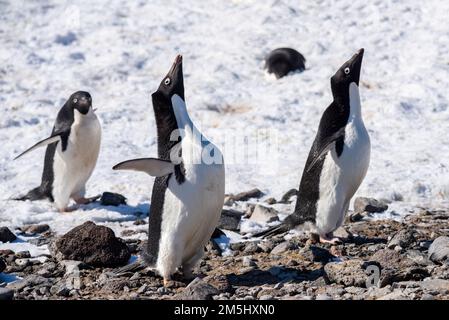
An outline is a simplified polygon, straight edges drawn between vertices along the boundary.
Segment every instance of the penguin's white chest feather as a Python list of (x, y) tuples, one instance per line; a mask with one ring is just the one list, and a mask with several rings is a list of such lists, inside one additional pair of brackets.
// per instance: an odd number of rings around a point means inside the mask
[[(193, 125), (186, 129), (186, 134), (182, 140), (182, 155), (185, 172), (185, 180), (181, 185), (177, 182), (174, 174), (169, 178), (168, 188), (165, 193), (157, 267), (162, 276), (170, 276), (181, 264), (188, 270), (202, 257), (204, 247), (209, 240), (217, 224), (220, 217), (224, 199), (225, 185), (225, 172), (222, 154), (219, 149), (200, 135)], [(220, 160), (210, 164), (204, 162), (204, 153), (214, 149), (214, 159)], [(192, 125), (185, 111), (182, 118), (177, 116), (178, 126), (183, 129), (186, 122)], [(185, 106), (178, 106), (174, 105), (176, 110), (185, 110)]]
[(317, 203), (316, 227), (322, 236), (333, 231), (341, 225), (348, 208), (350, 200), (357, 190), (362, 182), (367, 172), (370, 159), (370, 139), (361, 116), (360, 101), (358, 93), (358, 87), (354, 84), (350, 84), (350, 106), (351, 112), (345, 130), (344, 146), (342, 154), (338, 157), (334, 146), (326, 156), (320, 176), (319, 191), (319, 199)]
[(56, 151), (53, 165), (54, 173), (53, 195), (58, 208), (62, 208), (66, 207), (71, 197), (78, 198), (84, 196), (85, 188), (85, 184), (94, 170), (100, 149), (101, 137), (101, 127), (97, 117), (91, 108), (87, 114), (83, 115), (76, 110), (74, 112), (74, 121), (71, 128), (66, 150), (62, 152), (62, 144), (59, 143)]
[[(208, 164), (193, 162), (184, 162), (185, 174), (185, 180), (181, 185), (177, 182), (175, 176), (171, 176), (165, 196), (161, 232), (160, 246), (158, 258), (158, 268), (162, 273), (168, 268), (170, 273), (175, 270), (170, 270), (182, 264), (187, 264), (199, 254), (201, 255), (205, 246), (218, 223), (223, 205), (225, 186), (225, 175), (223, 163), (219, 164)], [(183, 153), (187, 151), (189, 142), (183, 139)], [(192, 146), (193, 149), (199, 149), (201, 146)]]

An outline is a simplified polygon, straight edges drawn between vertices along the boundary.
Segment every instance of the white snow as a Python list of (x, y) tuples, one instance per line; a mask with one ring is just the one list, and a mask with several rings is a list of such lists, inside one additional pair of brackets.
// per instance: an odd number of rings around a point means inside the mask
[[(417, 205), (447, 208), (449, 197), (449, 116), (448, 98), (449, 78), (449, 54), (448, 1), (360, 1), (344, 0), (298, 1), (294, 0), (174, 1), (0, 1), (0, 8), (0, 182), (0, 223), (13, 229), (29, 223), (48, 223), (55, 232), (63, 233), (89, 219), (109, 226), (119, 234), (125, 228), (137, 228), (132, 222), (140, 217), (136, 212), (148, 212), (153, 179), (146, 175), (133, 172), (112, 172), (111, 166), (129, 158), (156, 155), (156, 132), (150, 96), (164, 77), (177, 53), (183, 54), (187, 106), (192, 119), (205, 135), (216, 143), (226, 156), (226, 192), (238, 192), (258, 187), (270, 197), (280, 198), (287, 190), (298, 187), (300, 176), (321, 115), (331, 100), (329, 78), (358, 48), (365, 47), (361, 79), (362, 112), (372, 143), (371, 166), (357, 195), (402, 200), (393, 202), (384, 217), (407, 214)], [(68, 214), (60, 214), (47, 202), (19, 202), (6, 200), (39, 185), (45, 149), (37, 150), (16, 161), (11, 160), (25, 149), (49, 135), (57, 112), (69, 95), (78, 90), (89, 90), (102, 125), (103, 137), (98, 164), (87, 186), (88, 196), (110, 191), (124, 194), (131, 205), (115, 208), (92, 205)], [(270, 50), (283, 46), (296, 47), (306, 58), (306, 71), (275, 80), (264, 75), (263, 58)], [(141, 232), (137, 236), (144, 239), (146, 226), (137, 226)]]

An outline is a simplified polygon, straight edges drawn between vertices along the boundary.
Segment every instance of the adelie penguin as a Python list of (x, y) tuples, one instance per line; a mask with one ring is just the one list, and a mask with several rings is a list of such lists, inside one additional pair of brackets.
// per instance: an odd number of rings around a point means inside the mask
[(290, 72), (297, 71), (301, 72), (305, 70), (305, 59), (303, 55), (296, 50), (291, 48), (279, 48), (270, 52), (265, 59), (265, 67), (266, 71), (270, 74), (274, 74), (277, 79), (282, 78)]
[(185, 102), (182, 63), (182, 57), (178, 55), (168, 73), (163, 79), (157, 91), (151, 95), (157, 128), (158, 158), (144, 158), (125, 161), (114, 166), (113, 170), (131, 170), (142, 171), (156, 178), (153, 185), (149, 218), (149, 237), (146, 252), (142, 255), (147, 266), (155, 268), (163, 278), (165, 285), (180, 266), (186, 278), (191, 278), (193, 268), (203, 255), (204, 248), (218, 223), (224, 201), (225, 175), (223, 159), (220, 150), (203, 136), (194, 125), (188, 114)]
[(86, 204), (96, 198), (85, 199), (85, 186), (95, 167), (99, 153), (101, 138), (101, 127), (98, 119), (92, 107), (92, 98), (88, 92), (79, 91), (72, 94), (60, 110), (58, 114), (50, 137), (40, 141), (19, 155), (16, 159), (37, 148), (47, 146), (45, 156), (41, 185), (33, 189), (23, 196), (14, 199), (17, 200), (32, 200), (49, 199), (62, 212), (71, 210), (67, 207), (71, 198), (78, 204)]
[(333, 243), (339, 240), (333, 236), (333, 232), (343, 223), (350, 201), (362, 182), (367, 172), (370, 159), (370, 139), (362, 118), (362, 113), (359, 92), (359, 80), (364, 50), (360, 49), (352, 58), (343, 64), (331, 78), (331, 85), (333, 101), (327, 108), (322, 116), (314, 142), (308, 156), (300, 183), (298, 195), (294, 213), (287, 217), (281, 225), (273, 227), (257, 235), (264, 236), (284, 232), (306, 223), (312, 223), (312, 232), (319, 235), (321, 242), (329, 242)]

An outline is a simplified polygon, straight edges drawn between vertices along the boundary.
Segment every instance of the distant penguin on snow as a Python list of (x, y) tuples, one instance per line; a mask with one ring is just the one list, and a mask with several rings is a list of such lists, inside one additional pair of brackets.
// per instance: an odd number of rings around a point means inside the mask
[(301, 72), (305, 70), (305, 59), (303, 55), (296, 50), (291, 48), (279, 48), (270, 52), (267, 56), (265, 60), (265, 68), (268, 73), (275, 75), (277, 79), (282, 78), (290, 72), (297, 71)]
[(100, 149), (101, 135), (101, 127), (92, 107), (92, 98), (88, 92), (79, 91), (72, 94), (58, 113), (51, 135), (20, 154), (16, 159), (37, 148), (47, 146), (44, 163), (44, 167), (40, 186), (33, 189), (23, 196), (13, 199), (17, 200), (33, 200), (48, 199), (53, 202), (61, 212), (70, 211), (67, 207), (71, 198), (78, 204), (85, 204), (97, 198), (85, 198), (85, 185), (94, 170)]
[(362, 182), (367, 172), (370, 159), (370, 139), (362, 118), (359, 91), (359, 80), (364, 50), (360, 49), (350, 60), (343, 64), (331, 79), (331, 87), (334, 100), (324, 112), (319, 125), (318, 131), (307, 159), (301, 180), (294, 213), (287, 217), (281, 224), (256, 235), (257, 236), (265, 236), (285, 232), (307, 222), (312, 222), (313, 232), (320, 236), (320, 241), (334, 243), (340, 239), (333, 237), (333, 232), (343, 223), (350, 201)]
[(149, 237), (146, 252), (142, 255), (147, 266), (155, 267), (163, 278), (165, 286), (179, 266), (187, 278), (192, 277), (192, 269), (203, 255), (204, 248), (218, 223), (224, 201), (225, 177), (223, 158), (219, 149), (202, 136), (191, 120), (187, 111), (184, 96), (182, 58), (179, 54), (156, 92), (152, 94), (152, 99), (157, 128), (158, 158), (146, 158), (130, 160), (120, 163), (113, 167), (114, 170), (131, 170), (142, 171), (156, 177), (153, 187), (149, 219)]

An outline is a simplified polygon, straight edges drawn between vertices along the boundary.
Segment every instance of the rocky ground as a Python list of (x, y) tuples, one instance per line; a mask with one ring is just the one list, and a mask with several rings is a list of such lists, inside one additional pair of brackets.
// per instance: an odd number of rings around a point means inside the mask
[[(56, 237), (48, 225), (25, 226), (16, 232), (39, 236), (32, 241), (40, 245), (49, 245), (52, 253), (46, 257), (34, 258), (27, 252), (0, 251), (0, 295), (0, 299), (213, 299), (226, 300), (242, 299), (246, 300), (293, 299), (303, 300), (380, 299), (409, 299), (418, 300), (449, 299), (449, 211), (439, 211), (421, 208), (401, 221), (370, 219), (371, 213), (386, 210), (387, 204), (373, 199), (359, 198), (355, 204), (355, 212), (349, 214), (344, 226), (337, 231), (337, 235), (345, 239), (343, 243), (334, 245), (317, 243), (307, 234), (298, 233), (293, 236), (278, 235), (267, 239), (231, 243), (225, 255), (213, 240), (208, 244), (204, 258), (195, 270), (196, 278), (192, 281), (187, 281), (177, 274), (167, 287), (163, 287), (162, 279), (148, 269), (117, 273), (133, 254), (137, 256), (143, 244), (140, 240), (124, 240), (117, 238), (109, 228), (89, 222), (75, 228), (63, 236)], [(259, 221), (274, 221), (278, 219), (276, 210), (269, 206), (277, 201), (269, 198), (263, 205), (251, 205), (246, 212), (235, 209), (224, 210), (219, 228), (239, 231), (241, 216)], [(226, 198), (228, 205), (260, 196), (255, 190)], [(0, 241), (13, 241), (16, 235), (4, 226), (0, 231)], [(8, 274), (18, 276), (17, 281), (2, 284), (2, 277)], [(293, 191), (279, 202), (288, 202)], [(144, 222), (137, 220), (136, 225)]]

